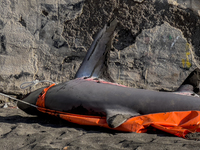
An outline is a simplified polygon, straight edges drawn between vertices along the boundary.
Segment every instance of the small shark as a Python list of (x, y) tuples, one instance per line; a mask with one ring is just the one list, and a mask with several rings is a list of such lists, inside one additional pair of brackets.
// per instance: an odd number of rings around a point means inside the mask
[[(108, 55), (110, 50), (115, 29), (117, 25), (117, 21), (115, 18), (109, 25), (105, 25), (103, 29), (98, 34), (94, 40), (83, 61), (73, 80), (55, 85), (47, 90), (43, 107), (47, 108), (47, 109), (76, 114), (100, 116), (105, 116), (109, 127), (114, 128), (118, 127), (128, 119), (135, 116), (155, 113), (181, 111), (200, 110), (200, 100), (195, 93), (199, 91), (200, 73), (200, 69), (195, 69), (186, 79), (176, 92), (163, 92), (132, 88), (117, 84), (118, 83), (107, 82), (101, 79), (107, 71), (107, 65)], [(18, 102), (18, 107), (22, 110), (30, 114), (38, 114), (38, 109), (27, 104), (35, 105), (39, 107), (38, 103), (38, 99), (45, 88), (41, 88), (29, 94), (29, 95), (22, 100), (27, 103)]]

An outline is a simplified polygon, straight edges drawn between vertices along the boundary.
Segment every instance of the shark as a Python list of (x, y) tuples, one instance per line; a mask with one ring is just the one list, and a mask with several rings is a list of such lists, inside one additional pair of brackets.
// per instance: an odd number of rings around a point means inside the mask
[(166, 112), (181, 111), (200, 110), (200, 100), (197, 94), (199, 91), (200, 73), (200, 69), (196, 69), (190, 74), (176, 91), (172, 92), (153, 91), (144, 89), (139, 89), (128, 87), (112, 82), (108, 74), (107, 77), (108, 81), (101, 79), (107, 72), (109, 55), (115, 30), (117, 26), (117, 20), (115, 19), (104, 26), (99, 32), (94, 40), (76, 74), (74, 79), (66, 82), (49, 87), (45, 92), (45, 98), (44, 98), (38, 102), (44, 92), (45, 87), (36, 90), (30, 93), (17, 104), (20, 109), (30, 114), (40, 114), (37, 108), (31, 106), (33, 105), (46, 108), (52, 110), (68, 113), (95, 116), (101, 116), (106, 117), (107, 124), (111, 128), (116, 128), (125, 122), (130, 118), (136, 116), (157, 113)]

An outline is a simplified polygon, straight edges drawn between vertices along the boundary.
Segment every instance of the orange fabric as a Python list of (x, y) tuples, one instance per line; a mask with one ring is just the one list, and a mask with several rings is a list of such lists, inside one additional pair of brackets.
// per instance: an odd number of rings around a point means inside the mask
[(36, 105), (40, 107), (45, 107), (45, 97), (47, 92), (51, 87), (55, 85), (56, 84), (53, 84), (51, 85), (43, 90), (43, 91), (39, 96), (37, 100)]
[[(151, 126), (155, 128), (177, 136), (185, 138), (186, 134), (192, 132), (200, 132), (200, 121), (199, 123), (200, 117), (200, 111), (186, 111), (182, 112), (171, 112), (163, 113), (151, 114), (133, 117), (129, 119), (124, 123), (118, 127), (113, 129), (115, 130), (127, 132), (132, 132), (143, 133), (147, 131), (147, 127)], [(44, 113), (47, 113), (51, 115), (58, 116), (63, 119), (68, 121), (71, 122), (82, 125), (99, 126), (112, 129), (108, 125), (105, 117), (93, 116), (82, 115), (66, 113), (47, 109), (45, 108), (38, 108), (38, 110)]]
[[(200, 132), (200, 111), (184, 111), (180, 112), (171, 112), (161, 113), (151, 114), (133, 117), (129, 119), (124, 123), (118, 127), (113, 129), (116, 130), (127, 132), (133, 132), (142, 133), (147, 131), (149, 126), (151, 126), (155, 128), (175, 135), (181, 137), (185, 137), (187, 133), (194, 132)], [(49, 87), (44, 89), (44, 90), (38, 99), (36, 105), (40, 107), (36, 108), (43, 113), (47, 113), (51, 115), (57, 116), (67, 121), (82, 125), (99, 126), (112, 129), (108, 125), (106, 121), (106, 117), (94, 116), (92, 116), (73, 114), (68, 113), (52, 110), (45, 108), (45, 97), (48, 90), (50, 88), (56, 84), (54, 84)]]

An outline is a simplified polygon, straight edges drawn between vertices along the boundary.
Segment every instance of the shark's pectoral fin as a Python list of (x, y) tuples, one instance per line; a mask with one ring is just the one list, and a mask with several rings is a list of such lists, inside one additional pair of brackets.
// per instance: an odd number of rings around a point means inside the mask
[(125, 122), (130, 118), (134, 116), (136, 116), (140, 115), (139, 113), (135, 113), (131, 112), (130, 113), (126, 112), (121, 112), (119, 111), (115, 113), (116, 112), (111, 111), (107, 111), (107, 122), (108, 126), (112, 128), (116, 128)]
[(114, 128), (115, 128), (119, 126), (125, 122), (126, 122), (126, 120), (130, 118), (131, 117), (133, 117), (129, 114), (123, 114), (125, 115), (121, 114), (118, 114), (109, 118), (107, 118), (107, 122), (109, 126), (109, 127)]

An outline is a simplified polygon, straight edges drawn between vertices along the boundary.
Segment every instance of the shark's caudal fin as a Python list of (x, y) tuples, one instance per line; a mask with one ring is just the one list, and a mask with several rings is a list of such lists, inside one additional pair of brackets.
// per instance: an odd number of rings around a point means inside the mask
[(189, 74), (189, 75), (177, 90), (177, 92), (180, 92), (185, 91), (197, 93), (199, 92), (200, 76), (200, 69), (196, 68), (196, 69)]
[(75, 78), (88, 77), (93, 77), (97, 78), (101, 76), (107, 68), (107, 56), (110, 50), (111, 46), (111, 44), (114, 32), (117, 25), (117, 21), (115, 18), (110, 24), (109, 26), (105, 25), (103, 29), (99, 32), (97, 36), (93, 42), (84, 59), (80, 67), (75, 76)]

